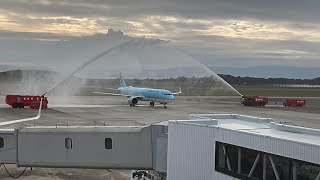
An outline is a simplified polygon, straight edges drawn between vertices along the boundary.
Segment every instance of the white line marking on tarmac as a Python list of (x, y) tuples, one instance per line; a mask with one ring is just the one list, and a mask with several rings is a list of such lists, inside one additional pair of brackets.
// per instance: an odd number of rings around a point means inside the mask
[(285, 106), (281, 105), (265, 105), (265, 107), (279, 107), (283, 108)]
[[(126, 104), (116, 104), (102, 105), (86, 104), (88, 105), (74, 104), (60, 104), (62, 105), (57, 104), (55, 105), (50, 105), (49, 109), (50, 108), (100, 108), (117, 107), (124, 107), (133, 108), (128, 106), (130, 105)], [(150, 107), (150, 105), (138, 104), (140, 105), (136, 105), (136, 107)], [(175, 105), (171, 104), (167, 107), (174, 106), (174, 107), (178, 106), (186, 106), (184, 105)], [(163, 105), (155, 105), (155, 107), (163, 107)]]
[(36, 120), (40, 119), (38, 117), (34, 117), (32, 118), (28, 118), (24, 119), (14, 120), (2, 122), (0, 122), (0, 126), (8, 125), (16, 123), (28, 121)]
[(39, 107), (38, 113), (36, 117), (28, 118), (21, 119), (8, 121), (2, 122), (0, 122), (0, 126), (2, 126), (12, 124), (18, 123), (20, 122), (31, 121), (40, 119), (41, 115), (42, 105), (42, 97), (40, 103), (40, 109)]
[(6, 104), (0, 104), (1, 109), (3, 107), (11, 107)]
[(51, 107), (54, 108), (60, 107), (73, 108), (90, 108), (105, 107), (115, 107), (128, 106), (126, 105), (89, 105), (73, 104), (60, 104), (62, 105), (57, 104), (55, 105), (50, 105), (50, 109)]
[[(53, 105), (49, 105), (49, 108), (97, 108), (102, 107), (100, 108), (106, 107), (104, 108), (113, 107), (129, 107), (129, 105), (127, 104), (104, 104), (100, 105), (96, 104), (62, 104), (55, 104)], [(175, 107), (179, 107), (188, 106), (185, 104), (169, 104), (168, 107), (172, 106)], [(0, 104), (0, 108), (13, 108), (5, 104)], [(143, 104), (139, 104), (135, 106), (138, 107), (148, 107), (151, 105)], [(155, 105), (155, 107), (163, 107), (163, 105)]]

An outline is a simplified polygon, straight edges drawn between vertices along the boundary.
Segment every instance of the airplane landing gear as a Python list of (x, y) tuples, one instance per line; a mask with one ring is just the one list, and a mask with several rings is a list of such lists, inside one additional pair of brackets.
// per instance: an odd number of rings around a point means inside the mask
[(164, 103), (164, 109), (167, 109), (166, 103)]
[(154, 107), (154, 102), (152, 102), (154, 101), (150, 102), (150, 106), (153, 107)]

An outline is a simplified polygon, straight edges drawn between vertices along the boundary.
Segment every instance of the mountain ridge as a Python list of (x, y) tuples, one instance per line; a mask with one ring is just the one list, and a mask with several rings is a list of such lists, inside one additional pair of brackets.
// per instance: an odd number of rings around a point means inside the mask
[[(306, 83), (313, 84), (320, 84), (320, 77), (312, 78), (308, 79), (286, 78), (264, 78), (245, 76), (242, 77), (238, 76), (234, 76), (226, 74), (218, 74), (218, 75), (229, 83), (234, 84), (260, 84), (258, 85), (265, 84), (302, 84)], [(37, 78), (34, 80), (40, 81), (42, 78), (47, 79), (52, 78), (54, 75), (55, 79), (60, 78), (58, 79), (65, 77), (65, 75), (61, 74), (62, 73), (52, 71), (44, 70), (11, 70), (4, 72), (0, 72), (0, 80), (5, 80), (9, 81), (20, 80), (31, 78)], [(163, 79), (179, 79), (184, 79), (188, 78), (192, 79), (206, 79), (210, 76), (204, 77), (188, 77), (181, 76), (174, 78), (170, 77), (162, 78)], [(72, 76), (72, 78), (71, 79), (79, 81), (82, 80), (86, 80), (81, 78)], [(151, 77), (147, 78), (141, 78), (144, 79), (156, 79), (160, 80), (162, 79)], [(102, 79), (87, 79), (88, 81), (93, 80), (104, 80)], [(128, 75), (126, 79), (138, 79), (136, 78), (131, 78)], [(117, 77), (115, 76), (115, 78), (119, 78)], [(109, 77), (108, 79), (105, 80), (109, 80)]]
[(286, 78), (307, 79), (311, 79), (315, 78), (320, 77), (320, 67), (305, 67), (285, 66), (257, 66), (253, 67), (209, 67), (210, 69), (219, 74), (227, 74), (235, 76), (247, 77), (266, 78)]

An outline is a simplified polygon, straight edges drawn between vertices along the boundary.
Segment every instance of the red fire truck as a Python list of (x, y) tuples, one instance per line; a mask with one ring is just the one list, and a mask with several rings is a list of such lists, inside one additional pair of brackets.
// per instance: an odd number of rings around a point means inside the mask
[(284, 99), (283, 104), (283, 106), (288, 107), (286, 106), (291, 107), (300, 107), (305, 106), (306, 102), (306, 100), (304, 99)]
[(245, 106), (264, 106), (268, 103), (269, 99), (267, 97), (253, 96), (242, 96), (241, 100), (241, 104), (243, 104)]
[(41, 106), (40, 105), (41, 98), (43, 98), (42, 107), (42, 109), (46, 109), (48, 106), (48, 102), (47, 97), (43, 96), (33, 96), (25, 95), (27, 96), (19, 95), (7, 95), (6, 98), (6, 103), (14, 108), (23, 108), (26, 106), (28, 106), (33, 109), (37, 109)]

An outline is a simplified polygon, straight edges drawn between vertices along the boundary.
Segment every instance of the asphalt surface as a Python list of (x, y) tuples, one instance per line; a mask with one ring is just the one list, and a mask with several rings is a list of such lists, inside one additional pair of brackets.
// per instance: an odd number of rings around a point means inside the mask
[[(307, 106), (302, 108), (284, 107), (282, 105), (283, 98), (279, 97), (275, 98), (271, 98), (269, 104), (265, 107), (245, 107), (241, 105), (239, 97), (178, 97), (164, 109), (163, 105), (158, 104), (154, 107), (150, 107), (148, 102), (141, 102), (135, 107), (128, 107), (127, 99), (122, 97), (96, 96), (88, 97), (82, 96), (80, 97), (48, 97), (49, 103), (49, 109), (43, 110), (41, 118), (38, 120), (24, 122), (2, 126), (0, 128), (16, 128), (32, 126), (113, 126), (140, 125), (146, 125), (167, 120), (176, 120), (189, 119), (189, 114), (214, 113), (231, 113), (248, 115), (271, 118), (278, 122), (290, 122), (297, 125), (314, 128), (320, 128), (320, 98), (307, 98)], [(94, 170), (70, 169), (34, 168), (33, 171), (27, 169), (25, 174), (21, 179), (116, 179), (128, 179), (129, 170)], [(23, 109), (14, 109), (6, 105), (4, 101), (4, 97), (0, 97), (0, 122), (9, 121), (37, 116), (38, 111), (27, 108)], [(2, 166), (0, 169), (0, 179), (11, 179), (7, 174)], [(11, 165), (8, 169), (17, 175), (24, 169), (17, 169)]]

